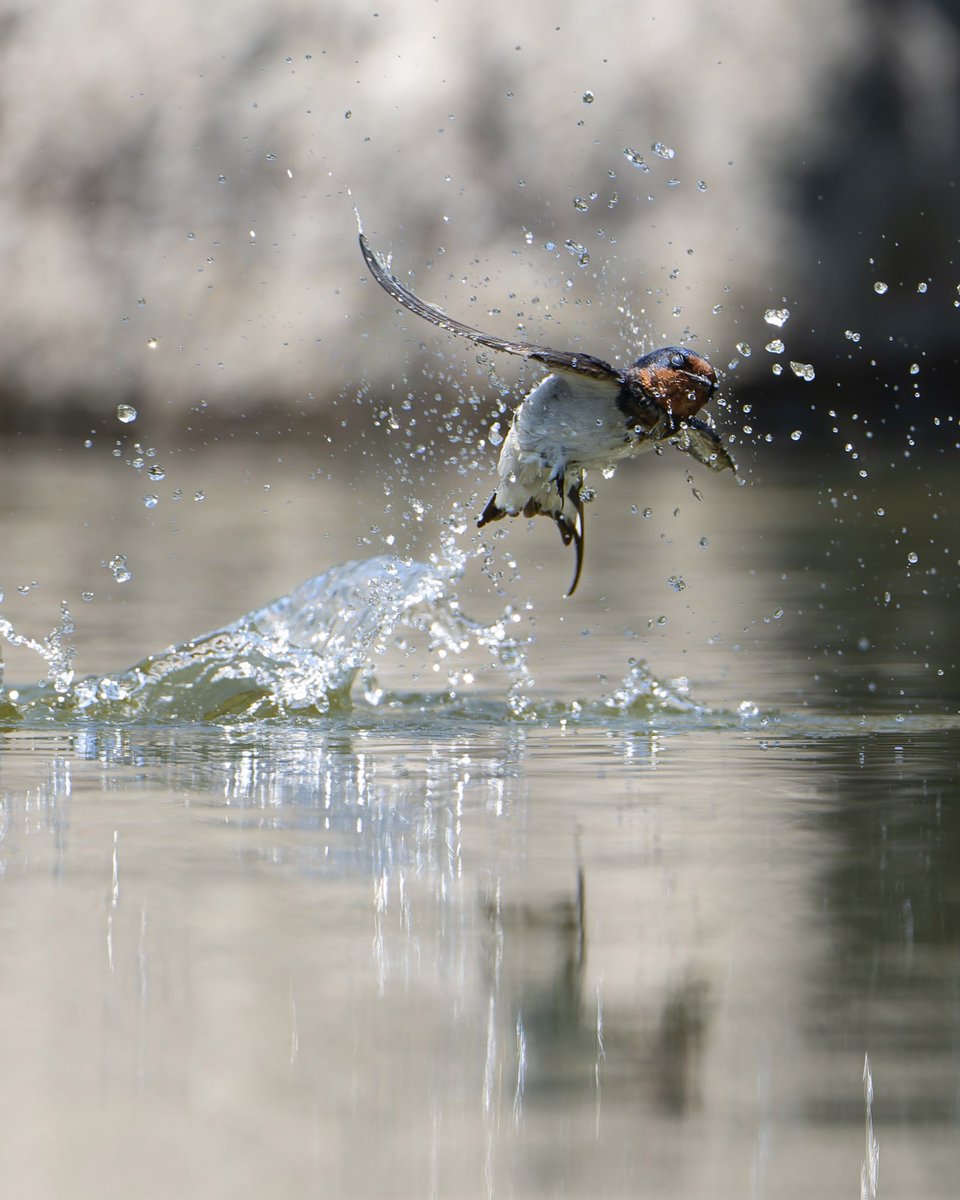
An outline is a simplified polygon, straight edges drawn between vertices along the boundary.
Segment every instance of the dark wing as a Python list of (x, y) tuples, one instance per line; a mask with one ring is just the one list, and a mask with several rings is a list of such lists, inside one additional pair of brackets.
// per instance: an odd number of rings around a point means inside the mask
[(670, 439), (680, 449), (689, 453), (697, 460), (715, 471), (731, 469), (736, 473), (736, 464), (724, 446), (720, 438), (712, 428), (704, 422), (696, 418), (688, 418), (682, 425), (676, 436)]
[(450, 318), (437, 308), (422, 301), (392, 274), (370, 248), (362, 231), (358, 236), (362, 254), (374, 278), (386, 292), (407, 309), (443, 329), (495, 350), (513, 354), (542, 363), (553, 369), (571, 372), (597, 379), (621, 382), (622, 373), (602, 360), (586, 354), (557, 351), (523, 342), (507, 340), (475, 329)]

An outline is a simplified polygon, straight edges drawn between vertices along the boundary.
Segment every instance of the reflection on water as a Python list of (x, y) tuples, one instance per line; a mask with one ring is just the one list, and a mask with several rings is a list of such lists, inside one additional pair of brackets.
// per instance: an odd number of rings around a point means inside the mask
[(957, 731), (852, 732), (771, 740), (749, 727), (708, 733), (640, 722), (613, 729), (477, 724), (408, 717), (392, 726), (340, 715), (302, 726), (114, 727), (6, 732), (0, 750), (3, 1085), (3, 1174), (21, 1194), (228, 1194), (624, 1196), (855, 1195), (864, 1149), (863, 1055), (869, 1054), (875, 1090), (872, 1115), (882, 1154), (878, 1193), (952, 1196), (957, 1167), (958, 936)]

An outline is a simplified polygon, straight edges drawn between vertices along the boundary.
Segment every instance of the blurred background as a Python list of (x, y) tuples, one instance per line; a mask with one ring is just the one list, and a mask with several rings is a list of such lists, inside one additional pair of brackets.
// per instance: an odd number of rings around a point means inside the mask
[[(186, 440), (218, 421), (259, 436), (331, 422), (332, 409), (365, 385), (374, 397), (404, 382), (416, 391), (442, 338), (420, 327), (398, 336), (391, 304), (367, 278), (355, 244), (354, 202), (372, 241), (427, 298), (474, 323), (627, 361), (648, 345), (692, 339), (734, 377), (738, 394), (764, 398), (763, 428), (791, 427), (814, 396), (790, 362), (816, 370), (818, 404), (837, 382), (855, 380), (892, 419), (920, 368), (926, 388), (946, 387), (958, 355), (957, 164), (960, 160), (960, 6), (950, 0), (813, 0), (808, 4), (607, 1), (601, 6), (492, 0), (481, 11), (437, 0), (357, 3), (239, 0), (227, 5), (89, 0), (6, 0), (2, 12), (0, 246), (5, 282), (0, 337), (0, 420), (6, 433), (116, 428), (115, 406), (127, 403)], [(791, 313), (783, 327), (763, 322), (768, 308)]]

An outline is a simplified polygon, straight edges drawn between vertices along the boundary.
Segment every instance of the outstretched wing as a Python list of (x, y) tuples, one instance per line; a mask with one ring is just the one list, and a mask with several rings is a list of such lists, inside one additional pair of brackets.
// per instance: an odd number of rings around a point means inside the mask
[(570, 372), (601, 380), (622, 381), (622, 373), (606, 362), (590, 355), (573, 352), (557, 351), (523, 342), (509, 340), (477, 330), (449, 317), (437, 308), (422, 301), (393, 275), (370, 247), (362, 231), (359, 235), (360, 248), (373, 277), (388, 294), (410, 311), (449, 332), (495, 350), (513, 354), (542, 363), (549, 368)]
[(688, 418), (683, 423), (676, 436), (670, 439), (680, 449), (689, 453), (701, 463), (716, 471), (731, 469), (736, 473), (736, 465), (733, 459), (714, 430), (702, 420), (695, 418)]

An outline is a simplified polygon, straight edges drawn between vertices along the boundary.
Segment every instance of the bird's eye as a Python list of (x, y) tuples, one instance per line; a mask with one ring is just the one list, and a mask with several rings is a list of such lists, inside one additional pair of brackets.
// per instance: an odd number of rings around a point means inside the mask
[(671, 366), (678, 369), (683, 367), (685, 364), (685, 358), (681, 353), (677, 352), (672, 354), (669, 361)]

